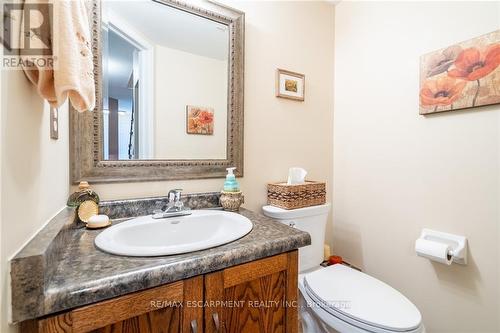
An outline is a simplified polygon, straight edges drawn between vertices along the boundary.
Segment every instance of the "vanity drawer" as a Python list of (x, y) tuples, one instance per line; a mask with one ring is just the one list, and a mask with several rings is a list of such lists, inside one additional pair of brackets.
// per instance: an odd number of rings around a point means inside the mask
[(203, 299), (203, 276), (191, 278), (123, 296), (72, 310), (62, 314), (47, 317), (42, 319), (25, 322), (21, 324), (21, 332), (32, 333), (78, 333), (93, 332), (97, 333), (114, 332), (147, 333), (165, 333), (192, 332), (194, 328), (202, 326), (203, 308), (189, 307), (182, 306), (187, 302)]

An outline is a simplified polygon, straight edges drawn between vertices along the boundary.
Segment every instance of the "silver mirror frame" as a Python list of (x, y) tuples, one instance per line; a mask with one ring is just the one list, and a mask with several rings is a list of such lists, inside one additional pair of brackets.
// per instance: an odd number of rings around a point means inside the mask
[(108, 161), (103, 159), (104, 155), (102, 141), (103, 136), (102, 105), (101, 0), (93, 0), (91, 18), (92, 46), (94, 61), (94, 73), (96, 85), (96, 108), (91, 112), (79, 113), (70, 106), (70, 171), (71, 181), (74, 185), (83, 179), (93, 183), (109, 183), (191, 179), (218, 178), (226, 176), (226, 168), (233, 166), (237, 168), (235, 174), (243, 177), (243, 144), (244, 72), (244, 13), (237, 10), (208, 1), (204, 1), (197, 6), (174, 0), (153, 0), (177, 9), (227, 25), (229, 30), (228, 85), (228, 106), (226, 159), (180, 160), (130, 160)]

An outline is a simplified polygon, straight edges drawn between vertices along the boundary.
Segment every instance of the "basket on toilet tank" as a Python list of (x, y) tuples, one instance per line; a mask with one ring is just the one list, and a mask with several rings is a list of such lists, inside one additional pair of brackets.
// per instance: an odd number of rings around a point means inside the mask
[(294, 209), (325, 204), (326, 202), (326, 182), (309, 181), (305, 181), (305, 183), (289, 185), (285, 182), (275, 183), (268, 183), (268, 204), (285, 209)]

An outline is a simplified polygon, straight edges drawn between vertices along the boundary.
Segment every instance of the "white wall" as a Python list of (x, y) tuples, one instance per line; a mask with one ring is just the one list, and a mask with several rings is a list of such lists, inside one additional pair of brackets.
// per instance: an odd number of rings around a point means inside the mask
[[(419, 72), (419, 55), (496, 30), (500, 24), (500, 2), (354, 2), (344, 1), (336, 6), (335, 37), (334, 192), (334, 250), (366, 271), (394, 286), (410, 298), (420, 309), (429, 332), (499, 332), (500, 277), (499, 273), (500, 129), (500, 105), (423, 117), (418, 114)], [(444, 266), (416, 256), (413, 248), (415, 240), (424, 227), (468, 236), (470, 248), (469, 264), (465, 266)]]
[(1, 113), (1, 155), (1, 232), (1, 272), (1, 301), (2, 307), (0, 332), (5, 333), (17, 330), (7, 324), (8, 312), (10, 301), (10, 281), (8, 277), (8, 261), (39, 228), (57, 212), (64, 207), (69, 193), (68, 132), (68, 109), (66, 105), (59, 110), (59, 141), (50, 140), (49, 107), (38, 96), (32, 86), (25, 77), (22, 71), (2, 71), (2, 81), (9, 84), (2, 84)]
[[(154, 143), (155, 151), (153, 157), (159, 159), (226, 159), (227, 121), (227, 90), (228, 62), (224, 60), (219, 60), (157, 45), (155, 45), (155, 91), (154, 124), (155, 128)], [(187, 134), (186, 127), (186, 105), (214, 108), (214, 135), (197, 135)]]
[[(245, 147), (245, 176), (240, 180), (242, 189), (245, 193), (245, 207), (257, 211), (266, 203), (266, 183), (286, 179), (288, 168), (292, 166), (302, 166), (309, 171), (308, 179), (325, 180), (332, 186), (332, 174), (333, 86), (333, 31), (334, 7), (331, 3), (315, 1), (308, 2), (292, 1), (288, 2), (276, 1), (234, 1), (226, 0), (225, 3), (245, 12), (245, 129), (244, 133)], [(172, 188), (183, 188), (186, 192), (217, 191), (222, 189), (224, 179), (208, 179), (204, 180), (96, 185), (95, 188), (103, 199), (140, 197), (141, 196), (164, 195)], [(302, 73), (306, 75), (306, 88), (305, 103), (275, 98), (275, 72), (278, 67)], [(330, 187), (327, 194), (330, 199)]]

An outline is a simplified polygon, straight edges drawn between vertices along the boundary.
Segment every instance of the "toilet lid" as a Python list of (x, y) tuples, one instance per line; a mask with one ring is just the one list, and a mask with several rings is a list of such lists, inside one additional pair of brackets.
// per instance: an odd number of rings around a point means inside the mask
[(337, 264), (307, 274), (304, 278), (304, 284), (306, 291), (316, 303), (333, 315), (339, 314), (355, 324), (360, 322), (373, 327), (400, 332), (409, 331), (419, 327), (422, 319), (419, 311), (404, 295), (388, 285), (368, 275), (343, 265)]

